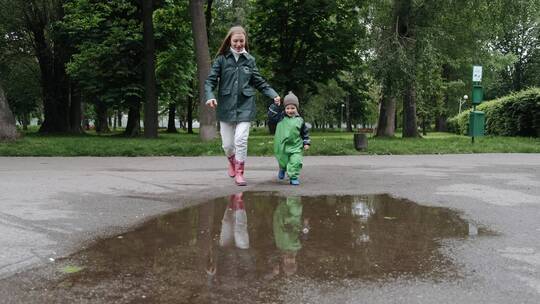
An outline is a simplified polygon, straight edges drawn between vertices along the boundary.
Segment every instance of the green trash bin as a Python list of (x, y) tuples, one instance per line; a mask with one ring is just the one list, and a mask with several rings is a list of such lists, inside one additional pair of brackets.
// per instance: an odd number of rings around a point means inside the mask
[(473, 85), (472, 96), (472, 104), (474, 105), (478, 105), (482, 103), (483, 99), (483, 90), (481, 85)]
[(478, 136), (483, 136), (484, 134), (485, 122), (485, 113), (482, 111), (471, 111), (469, 115), (469, 136), (475, 137)]

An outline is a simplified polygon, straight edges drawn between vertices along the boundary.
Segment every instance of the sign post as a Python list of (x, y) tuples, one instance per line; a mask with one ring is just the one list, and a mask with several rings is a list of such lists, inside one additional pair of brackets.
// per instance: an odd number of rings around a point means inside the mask
[(475, 65), (473, 66), (472, 85), (472, 101), (473, 109), (469, 115), (469, 134), (472, 138), (472, 143), (474, 143), (474, 136), (484, 136), (484, 129), (485, 113), (481, 111), (476, 111), (476, 105), (479, 105), (483, 100), (483, 89), (481, 84), (482, 76), (482, 66)]

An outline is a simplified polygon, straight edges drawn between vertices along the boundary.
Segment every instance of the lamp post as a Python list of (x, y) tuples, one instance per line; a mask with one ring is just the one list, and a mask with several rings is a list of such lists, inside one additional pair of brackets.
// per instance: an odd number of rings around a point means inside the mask
[(464, 95), (462, 99), (459, 100), (459, 110), (458, 114), (461, 113), (461, 109), (463, 104), (467, 102), (468, 96), (469, 95)]

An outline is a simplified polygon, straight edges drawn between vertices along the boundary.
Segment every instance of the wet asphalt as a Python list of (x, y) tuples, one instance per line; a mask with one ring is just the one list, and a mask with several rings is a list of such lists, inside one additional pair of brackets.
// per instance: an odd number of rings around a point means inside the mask
[(478, 154), (461, 155), (306, 157), (300, 186), (294, 187), (276, 179), (275, 161), (271, 158), (250, 157), (246, 166), (247, 187), (236, 187), (226, 175), (224, 157), (184, 158), (0, 158), (0, 302), (13, 303), (262, 303), (540, 303), (540, 154)]

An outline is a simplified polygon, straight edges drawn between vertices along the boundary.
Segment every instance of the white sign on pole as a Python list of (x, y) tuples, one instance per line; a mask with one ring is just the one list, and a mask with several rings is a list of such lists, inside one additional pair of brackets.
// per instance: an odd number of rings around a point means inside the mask
[(475, 82), (481, 82), (482, 76), (482, 66), (473, 66), (473, 74), (472, 81)]

